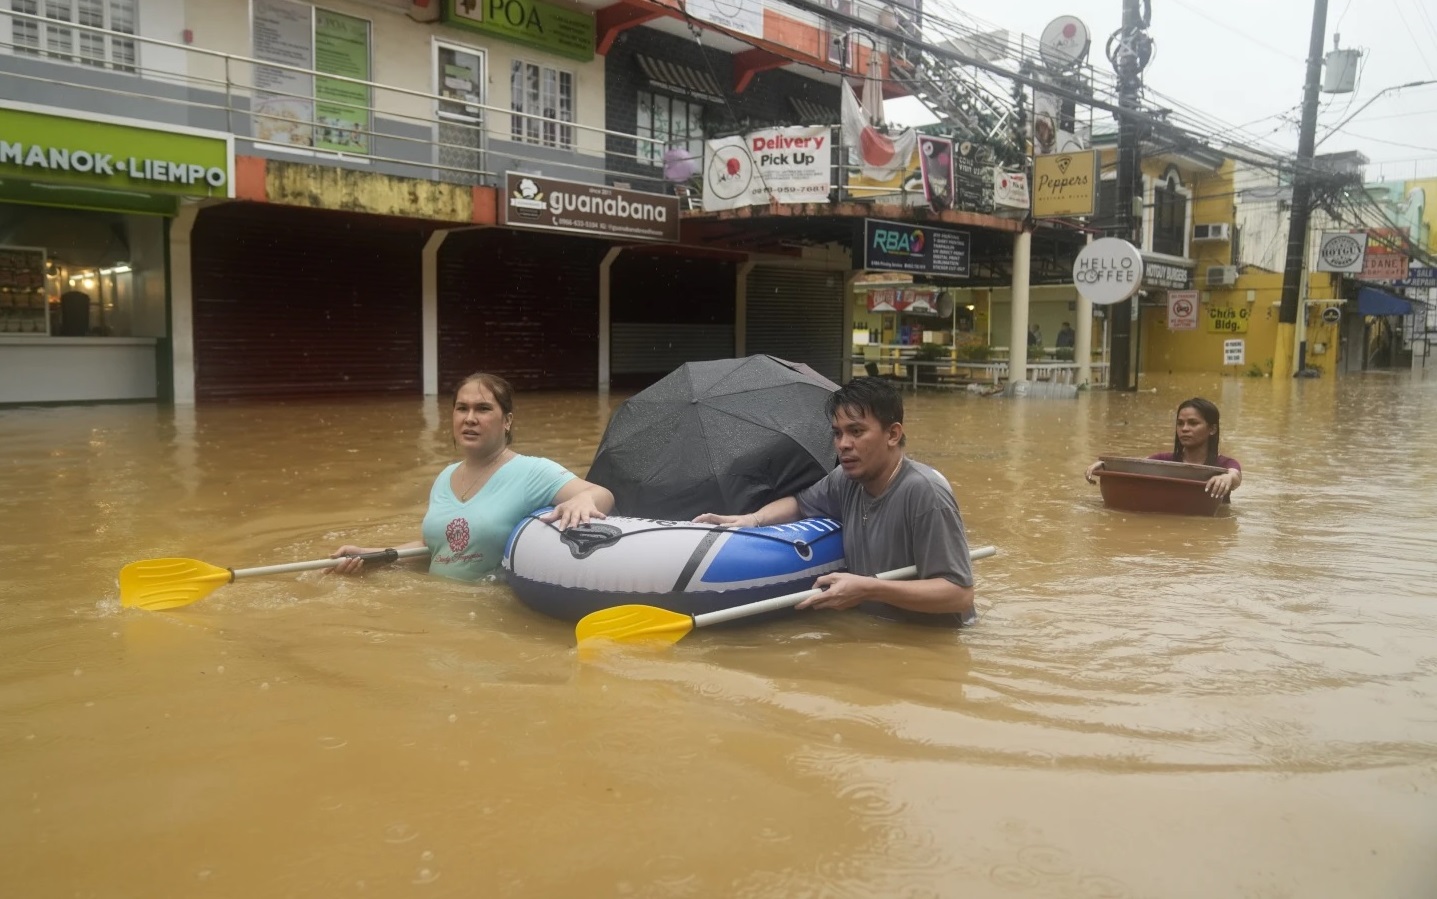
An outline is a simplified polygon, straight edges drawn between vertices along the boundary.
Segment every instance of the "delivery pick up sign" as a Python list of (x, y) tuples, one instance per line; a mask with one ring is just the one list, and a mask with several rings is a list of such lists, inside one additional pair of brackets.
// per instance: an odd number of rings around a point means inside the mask
[(1074, 283), (1080, 295), (1097, 305), (1111, 305), (1129, 299), (1137, 292), (1143, 277), (1143, 260), (1140, 252), (1128, 241), (1112, 237), (1096, 240), (1084, 247), (1075, 260), (1073, 272)]

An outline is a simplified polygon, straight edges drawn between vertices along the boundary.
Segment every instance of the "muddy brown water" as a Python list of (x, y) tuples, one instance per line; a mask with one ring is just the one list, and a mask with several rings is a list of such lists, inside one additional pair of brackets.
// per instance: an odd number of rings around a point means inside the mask
[[(952, 479), (974, 544), (996, 543), (1001, 554), (976, 563), (981, 623), (961, 633), (896, 627), (852, 613), (813, 613), (756, 628), (700, 631), (664, 653), (620, 649), (579, 657), (570, 626), (528, 612), (501, 586), (467, 586), (395, 568), (351, 580), (313, 573), (243, 580), (175, 613), (121, 610), (114, 577), (126, 561), (175, 555), (238, 568), (321, 557), (341, 542), (395, 543), (415, 537), (431, 480), (450, 455), (446, 403), (416, 399), (223, 405), (178, 410), (142, 405), (0, 409), (0, 895), (20, 897), (296, 896), (955, 897), (1429, 897), (1437, 894), (1437, 614), (1437, 381), (1398, 374), (1298, 383), (1260, 379), (1144, 378), (1154, 394), (1084, 394), (1074, 402), (925, 393), (909, 399), (910, 450)], [(1211, 520), (1108, 511), (1080, 471), (1098, 453), (1136, 455), (1167, 448), (1177, 400), (1207, 395), (1223, 409), (1224, 446), (1248, 471), (1229, 513)], [(585, 470), (619, 395), (519, 395), (515, 447)]]

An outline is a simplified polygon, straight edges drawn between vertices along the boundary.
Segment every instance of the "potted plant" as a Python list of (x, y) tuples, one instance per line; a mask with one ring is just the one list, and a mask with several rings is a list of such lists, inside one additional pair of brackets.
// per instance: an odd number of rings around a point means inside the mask
[(991, 347), (985, 342), (979, 341), (961, 345), (955, 349), (957, 358), (962, 361), (981, 363), (987, 362), (991, 356)]
[(1075, 358), (1075, 351), (1073, 347), (1058, 347), (1055, 351), (1055, 359), (1060, 362), (1072, 362)]
[(948, 361), (949, 357), (947, 348), (944, 344), (924, 343), (918, 346), (910, 360), (915, 363), (916, 381), (919, 384), (937, 385), (938, 367), (935, 363)]

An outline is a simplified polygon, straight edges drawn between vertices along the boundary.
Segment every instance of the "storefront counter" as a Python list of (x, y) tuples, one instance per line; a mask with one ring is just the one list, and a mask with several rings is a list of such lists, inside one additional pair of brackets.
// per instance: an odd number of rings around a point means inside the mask
[(144, 337), (57, 337), (6, 335), (0, 334), (0, 404), (39, 402), (77, 402), (131, 400), (154, 400), (157, 396), (156, 357), (156, 339)]

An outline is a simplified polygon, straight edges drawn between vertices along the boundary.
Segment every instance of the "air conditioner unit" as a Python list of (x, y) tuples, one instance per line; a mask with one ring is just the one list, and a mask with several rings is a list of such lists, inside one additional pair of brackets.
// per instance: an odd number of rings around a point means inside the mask
[(1236, 266), (1209, 266), (1206, 270), (1206, 287), (1223, 287), (1235, 285), (1239, 273)]
[(1230, 223), (1213, 223), (1211, 224), (1198, 224), (1193, 227), (1193, 241), (1225, 241), (1230, 239)]

